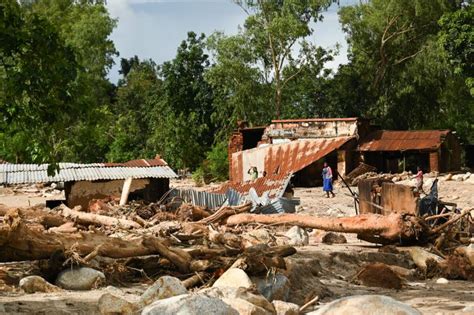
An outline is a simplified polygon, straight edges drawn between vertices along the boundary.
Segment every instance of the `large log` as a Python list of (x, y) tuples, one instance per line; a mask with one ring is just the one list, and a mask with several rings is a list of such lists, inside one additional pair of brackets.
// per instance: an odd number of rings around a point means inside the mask
[(65, 217), (70, 218), (81, 224), (89, 225), (91, 224), (95, 225), (114, 226), (121, 227), (125, 229), (141, 228), (141, 225), (134, 221), (129, 220), (125, 219), (118, 219), (113, 217), (102, 215), (77, 211), (62, 205), (60, 208), (60, 214)]
[(365, 214), (352, 217), (333, 218), (329, 217), (319, 217), (307, 215), (295, 214), (268, 215), (250, 214), (239, 214), (228, 217), (226, 224), (232, 226), (242, 224), (256, 223), (276, 225), (281, 224), (294, 225), (306, 228), (313, 228), (322, 230), (346, 233), (355, 233), (365, 239), (379, 243), (382, 242), (391, 242), (408, 241), (416, 239), (429, 234), (426, 226), (422, 221), (411, 215), (392, 213), (386, 216), (375, 214)]

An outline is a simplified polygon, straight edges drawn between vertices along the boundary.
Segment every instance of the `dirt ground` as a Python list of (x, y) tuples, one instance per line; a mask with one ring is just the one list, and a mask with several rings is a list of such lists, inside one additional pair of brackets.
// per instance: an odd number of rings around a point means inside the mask
[[(320, 303), (313, 308), (307, 309), (310, 311), (340, 297), (359, 294), (381, 294), (389, 296), (413, 306), (425, 314), (474, 314), (474, 282), (450, 280), (447, 284), (437, 284), (435, 279), (411, 281), (407, 280), (401, 290), (396, 290), (368, 287), (354, 283), (354, 276), (363, 265), (372, 262), (381, 262), (391, 265), (396, 265), (408, 269), (414, 269), (413, 265), (401, 256), (379, 252), (377, 246), (359, 240), (353, 235), (345, 235), (349, 243), (333, 245), (321, 244), (321, 231), (310, 231), (310, 246), (299, 247), (297, 254), (288, 258), (291, 264), (300, 265), (296, 282), (301, 283), (301, 291), (296, 285), (294, 295), (290, 300), (302, 301), (321, 289), (321, 285), (330, 292), (322, 297)], [(108, 288), (92, 291), (42, 294), (0, 293), (0, 314), (7, 314), (54, 314), (50, 311), (53, 307), (56, 314), (97, 314), (97, 300)], [(326, 198), (321, 188), (295, 188), (295, 197), (300, 198), (301, 204), (297, 209), (298, 213), (322, 216), (348, 216), (355, 215), (354, 200), (345, 186), (335, 183), (336, 198)], [(439, 183), (440, 199), (457, 203), (460, 208), (474, 208), (474, 182), (445, 181), (441, 176)], [(26, 206), (45, 202), (45, 198), (34, 194), (13, 195), (4, 189), (0, 191), (0, 202), (9, 206)], [(193, 187), (192, 181), (172, 181), (172, 187)], [(140, 293), (146, 288), (142, 285), (130, 288), (121, 288), (126, 293)], [(426, 179), (425, 191), (428, 191), (433, 179)]]

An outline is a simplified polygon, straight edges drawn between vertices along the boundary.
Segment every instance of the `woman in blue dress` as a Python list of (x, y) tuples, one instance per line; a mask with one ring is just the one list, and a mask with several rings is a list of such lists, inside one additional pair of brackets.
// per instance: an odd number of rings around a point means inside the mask
[(327, 197), (328, 199), (331, 192), (333, 198), (335, 195), (333, 191), (332, 178), (333, 178), (332, 171), (331, 167), (329, 166), (327, 162), (324, 162), (324, 165), (322, 173), (323, 181), (323, 191), (325, 191), (327, 195)]

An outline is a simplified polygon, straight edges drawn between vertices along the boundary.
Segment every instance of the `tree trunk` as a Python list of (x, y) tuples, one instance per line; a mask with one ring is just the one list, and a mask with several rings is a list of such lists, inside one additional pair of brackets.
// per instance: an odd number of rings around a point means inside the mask
[(427, 234), (426, 227), (413, 216), (402, 214), (393, 213), (386, 216), (374, 214), (365, 214), (353, 217), (334, 218), (326, 217), (318, 217), (306, 215), (293, 214), (271, 215), (245, 214), (239, 214), (231, 216), (227, 219), (227, 225), (231, 226), (236, 225), (250, 223), (273, 224), (283, 224), (294, 225), (306, 228), (313, 228), (322, 230), (346, 233), (354, 233), (365, 236), (371, 236), (377, 239), (386, 240), (390, 242), (397, 242), (403, 240), (411, 240)]
[(91, 224), (95, 225), (114, 226), (121, 227), (125, 229), (141, 228), (141, 225), (136, 222), (130, 220), (124, 219), (118, 219), (113, 217), (102, 215), (77, 211), (62, 205), (59, 213), (66, 218), (70, 218), (81, 224), (89, 225)]

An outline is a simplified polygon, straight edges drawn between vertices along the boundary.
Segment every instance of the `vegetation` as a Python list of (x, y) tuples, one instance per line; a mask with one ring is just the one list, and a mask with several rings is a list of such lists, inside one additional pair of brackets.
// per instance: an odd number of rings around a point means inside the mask
[(121, 78), (115, 86), (106, 77), (118, 53), (109, 36), (118, 22), (110, 17), (103, 0), (45, 0), (27, 1), (5, 0), (0, 3), (0, 158), (14, 162), (55, 162), (64, 160), (81, 162), (122, 161), (137, 158), (152, 158), (159, 154), (176, 169), (197, 170), (195, 177), (205, 181), (224, 180), (228, 173), (226, 140), (238, 120), (246, 120), (252, 125), (266, 124), (273, 118), (365, 116), (386, 128), (396, 129), (453, 128), (466, 141), (474, 142), (473, 7), (471, 1), (443, 0), (379, 0), (361, 1), (356, 5), (339, 8), (339, 17), (349, 45), (349, 62), (333, 72), (325, 66), (338, 51), (319, 47), (309, 40), (327, 8), (335, 2), (331, 0), (233, 1), (249, 14), (238, 33), (231, 36), (217, 32), (206, 36), (190, 32), (177, 49), (175, 58), (162, 64), (136, 57), (120, 60)]

